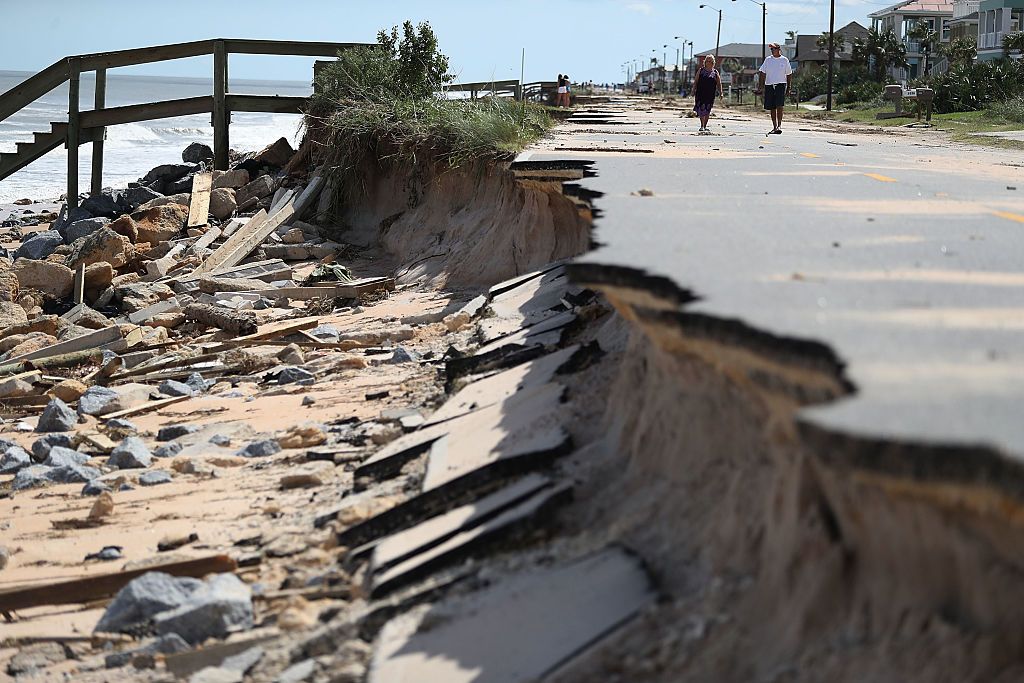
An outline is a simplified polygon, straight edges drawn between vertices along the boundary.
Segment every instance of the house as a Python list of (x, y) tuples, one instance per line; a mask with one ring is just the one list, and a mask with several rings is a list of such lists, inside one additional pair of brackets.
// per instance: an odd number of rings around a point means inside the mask
[[(717, 67), (724, 76), (731, 76), (731, 86), (748, 86), (755, 81), (757, 72), (763, 62), (763, 56), (768, 53), (766, 46), (760, 44), (730, 43), (718, 47)], [(700, 68), (702, 61), (695, 58), (707, 55), (716, 55), (715, 47), (699, 52), (694, 52), (696, 68)], [(695, 72), (691, 68), (691, 74)]]
[(950, 39), (968, 38), (973, 41), (978, 41), (979, 8), (980, 0), (953, 0), (953, 16), (950, 22)]
[(660, 65), (637, 73), (635, 80), (636, 85), (644, 84), (645, 88), (638, 88), (646, 92), (673, 92), (678, 90), (684, 79), (683, 67), (679, 67), (678, 74), (676, 64)]
[[(809, 71), (828, 65), (828, 51), (817, 48), (817, 41), (821, 34), (816, 35), (797, 35), (795, 43), (795, 52), (792, 61), (796, 62), (797, 68)], [(835, 31), (837, 43), (842, 39), (835, 56), (835, 65), (837, 69), (852, 62), (854, 39), (867, 39), (868, 31), (865, 27), (854, 21)]]
[[(923, 75), (926, 62), (930, 73), (945, 70), (945, 61), (935, 53), (934, 45), (929, 49), (918, 41), (906, 36), (917, 24), (922, 22), (938, 33), (940, 42), (949, 42), (951, 32), (950, 25), (953, 15), (952, 0), (903, 0), (903, 1), (868, 15), (874, 28), (883, 33), (893, 31), (906, 47), (906, 58), (910, 65), (909, 69), (892, 68), (890, 74), (897, 81), (906, 81)], [(1020, 0), (1001, 0), (1007, 2), (1012, 2)]]
[(1024, 0), (981, 0), (978, 7), (978, 38), (977, 47), (979, 60), (985, 61), (999, 58), (1003, 56), (1002, 47), (1002, 40), (1005, 35), (1024, 30)]

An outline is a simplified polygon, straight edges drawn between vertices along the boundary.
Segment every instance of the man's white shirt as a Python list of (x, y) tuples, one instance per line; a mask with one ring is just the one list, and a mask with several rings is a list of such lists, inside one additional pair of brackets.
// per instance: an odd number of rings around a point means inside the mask
[(758, 71), (765, 73), (765, 85), (769, 86), (786, 83), (788, 75), (792, 74), (792, 69), (789, 61), (786, 57), (780, 56), (781, 57), (768, 56)]

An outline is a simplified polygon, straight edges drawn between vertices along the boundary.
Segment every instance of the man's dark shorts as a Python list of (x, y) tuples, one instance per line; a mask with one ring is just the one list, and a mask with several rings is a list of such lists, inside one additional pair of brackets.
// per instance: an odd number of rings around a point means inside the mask
[(764, 95), (764, 110), (771, 110), (784, 107), (787, 84), (781, 83), (782, 84), (769, 85), (765, 86)]

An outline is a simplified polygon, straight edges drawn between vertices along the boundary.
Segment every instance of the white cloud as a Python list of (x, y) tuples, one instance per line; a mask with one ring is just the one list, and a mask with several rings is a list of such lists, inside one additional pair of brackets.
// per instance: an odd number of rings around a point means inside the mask
[(624, 7), (628, 10), (646, 15), (650, 15), (652, 13), (653, 9), (652, 5), (647, 2), (631, 2)]

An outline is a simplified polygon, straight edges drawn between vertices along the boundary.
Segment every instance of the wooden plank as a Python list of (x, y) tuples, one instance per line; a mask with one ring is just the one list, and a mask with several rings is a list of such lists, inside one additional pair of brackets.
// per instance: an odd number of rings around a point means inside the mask
[(218, 40), (214, 42), (213, 79), (214, 86), (213, 101), (214, 155), (214, 167), (219, 170), (227, 170), (229, 159), (229, 138), (230, 110), (227, 106), (226, 95), (228, 84), (228, 56), (224, 40)]
[(52, 356), (67, 354), (73, 352), (94, 349), (106, 344), (123, 339), (118, 326), (110, 326), (76, 338), (50, 345), (18, 357), (7, 359), (6, 363), (11, 363), (26, 360), (40, 359)]
[[(99, 128), (99, 136), (93, 138), (92, 157), (91, 195), (101, 195), (103, 185), (102, 181), (105, 137), (105, 129)], [(94, 110), (103, 110), (105, 106), (106, 74), (106, 69), (96, 69), (95, 75)]]
[(207, 230), (196, 242), (192, 244), (187, 251), (195, 254), (199, 254), (210, 246), (222, 233), (221, 228), (213, 227)]
[(203, 40), (184, 43), (180, 43), (87, 54), (78, 56), (83, 62), (83, 70), (90, 71), (99, 68), (108, 68), (149, 63), (211, 54), (213, 50), (213, 40)]
[(207, 557), (150, 566), (145, 568), (90, 576), (65, 581), (0, 590), (0, 612), (7, 612), (47, 605), (80, 604), (110, 598), (132, 580), (150, 571), (160, 571), (174, 576), (199, 578), (212, 573), (234, 572), (237, 568), (236, 562), (227, 555), (214, 555)]
[(102, 416), (101, 419), (105, 421), (116, 418), (125, 417), (155, 410), (172, 404), (186, 400), (192, 396), (180, 396), (174, 397), (147, 402), (147, 403), (127, 409), (108, 414)]
[(259, 40), (231, 39), (225, 41), (228, 53), (326, 57), (337, 57), (338, 52), (356, 47), (372, 47), (376, 44), (356, 43), (343, 43), (308, 41)]
[(95, 128), (135, 122), (211, 112), (213, 107), (213, 96), (200, 96), (199, 97), (176, 99), (144, 104), (131, 105), (81, 112), (80, 119), (83, 128)]
[[(276, 337), (289, 335), (304, 330), (313, 329), (319, 325), (319, 316), (295, 319), (262, 325), (256, 333), (239, 337), (230, 342), (236, 346), (243, 342), (250, 342), (258, 340), (270, 340)], [(214, 352), (232, 347), (226, 344), (222, 344), (211, 348), (207, 352)]]
[(297, 300), (305, 300), (327, 298), (356, 298), (361, 294), (366, 294), (376, 291), (393, 289), (394, 285), (393, 278), (380, 277), (344, 284), (335, 284), (328, 286), (316, 286), (284, 287), (271, 290), (244, 293), (256, 293), (271, 299), (287, 298)]
[(4, 120), (65, 82), (69, 76), (69, 65), (67, 59), (62, 59), (16, 85), (7, 91), (0, 95), (0, 121)]
[(254, 228), (252, 220), (232, 237), (240, 238), (231, 251), (219, 262), (218, 267), (224, 267), (236, 265), (244, 259), (264, 241), (281, 225), (292, 218), (295, 214), (294, 208), (295, 200), (291, 199), (276, 212)]
[(197, 279), (199, 275), (207, 273), (217, 269), (222, 269), (232, 267), (241, 261), (243, 257), (235, 259), (233, 254), (245, 241), (247, 237), (259, 232), (268, 219), (267, 211), (262, 210), (256, 214), (243, 226), (222, 244), (217, 250), (192, 272), (191, 276)]
[(210, 197), (212, 186), (212, 172), (203, 172), (193, 176), (192, 190), (187, 228), (197, 228), (208, 224)]
[(244, 95), (227, 94), (226, 98), (227, 106), (231, 111), (250, 112), (279, 113), (299, 114), (303, 113), (309, 100), (303, 97)]

